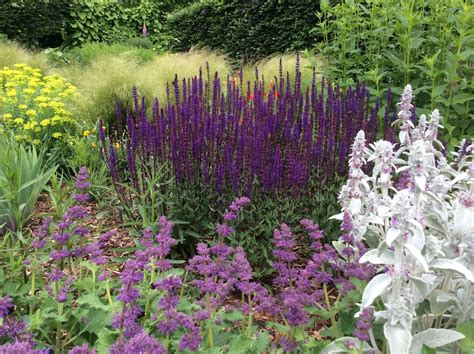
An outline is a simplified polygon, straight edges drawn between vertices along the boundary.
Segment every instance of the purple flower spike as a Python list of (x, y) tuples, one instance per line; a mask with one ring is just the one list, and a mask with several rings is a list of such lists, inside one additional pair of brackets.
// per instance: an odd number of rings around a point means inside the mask
[(356, 322), (356, 329), (354, 333), (355, 337), (362, 341), (368, 341), (370, 340), (369, 331), (372, 327), (372, 323), (374, 315), (374, 309), (370, 307), (371, 308), (364, 308), (361, 313), (357, 321)]

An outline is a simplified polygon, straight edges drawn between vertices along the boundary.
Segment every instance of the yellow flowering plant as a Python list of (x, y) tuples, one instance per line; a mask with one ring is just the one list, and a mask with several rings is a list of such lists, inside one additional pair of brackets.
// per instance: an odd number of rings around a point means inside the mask
[(59, 75), (45, 76), (39, 69), (33, 68), (25, 64), (16, 64), (12, 67), (5, 67), (0, 70), (0, 133), (7, 131), (13, 133), (16, 141), (27, 142), (35, 145), (42, 144), (55, 144), (59, 141), (68, 142), (73, 140), (72, 136), (77, 128), (77, 124), (68, 108), (76, 94), (76, 88)]

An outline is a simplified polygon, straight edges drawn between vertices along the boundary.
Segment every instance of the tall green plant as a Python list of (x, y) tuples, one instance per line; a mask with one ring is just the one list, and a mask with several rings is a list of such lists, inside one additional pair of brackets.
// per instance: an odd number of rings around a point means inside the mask
[(19, 231), (30, 216), (39, 195), (49, 180), (55, 168), (52, 168), (46, 171), (43, 170), (43, 159), (42, 155), (37, 153), (33, 147), (29, 149), (3, 136), (0, 140), (0, 233), (4, 233), (7, 229), (13, 231)]
[[(434, 107), (438, 107), (443, 117), (443, 124), (446, 128), (444, 140), (454, 146), (459, 138), (474, 135), (474, 109), (472, 103), (474, 96), (473, 74), (474, 46), (474, 7), (469, 0), (344, 0), (332, 6), (328, 0), (322, 0), (317, 25), (312, 31), (322, 34), (324, 40), (316, 45), (317, 51), (323, 54), (329, 64), (328, 75), (343, 87), (351, 86), (355, 81), (366, 81), (372, 94), (381, 97), (390, 89), (399, 97), (403, 88), (409, 81), (415, 87), (416, 101), (414, 102), (418, 113), (428, 113)], [(396, 103), (397, 97), (391, 101)]]

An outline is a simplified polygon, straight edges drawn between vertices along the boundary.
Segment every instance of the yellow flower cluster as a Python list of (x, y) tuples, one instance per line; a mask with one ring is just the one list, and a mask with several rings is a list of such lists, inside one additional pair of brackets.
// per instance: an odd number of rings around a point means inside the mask
[(76, 123), (68, 109), (69, 105), (76, 95), (76, 88), (62, 77), (58, 75), (44, 76), (39, 69), (33, 68), (25, 64), (15, 64), (12, 68), (6, 67), (0, 70), (0, 133), (7, 131), (13, 131), (16, 140), (37, 144), (51, 139), (56, 140), (71, 140), (71, 135), (76, 127)]

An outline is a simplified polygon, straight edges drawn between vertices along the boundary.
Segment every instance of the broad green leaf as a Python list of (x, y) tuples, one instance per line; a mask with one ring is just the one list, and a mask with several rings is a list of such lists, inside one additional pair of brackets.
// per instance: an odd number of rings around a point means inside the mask
[(93, 308), (105, 310), (108, 310), (108, 306), (102, 303), (102, 302), (96, 293), (90, 293), (88, 294), (82, 295), (75, 301), (80, 305), (87, 305)]

